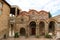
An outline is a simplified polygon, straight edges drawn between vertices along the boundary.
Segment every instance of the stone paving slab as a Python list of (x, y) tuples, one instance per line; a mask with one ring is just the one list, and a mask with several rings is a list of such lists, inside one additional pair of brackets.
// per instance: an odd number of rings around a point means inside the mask
[(18, 38), (13, 38), (1, 39), (4, 40), (55, 40), (55, 38), (51, 39), (43, 38), (37, 38), (31, 37), (27, 38), (25, 37), (22, 37)]

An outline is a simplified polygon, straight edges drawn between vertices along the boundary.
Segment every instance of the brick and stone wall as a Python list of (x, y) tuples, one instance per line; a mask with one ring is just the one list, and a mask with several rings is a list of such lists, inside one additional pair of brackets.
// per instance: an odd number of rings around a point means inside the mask
[(1, 2), (3, 3), (2, 10), (2, 14), (0, 16), (0, 36), (6, 34), (8, 31), (8, 26), (9, 28), (8, 23), (10, 11), (10, 7), (3, 1)]

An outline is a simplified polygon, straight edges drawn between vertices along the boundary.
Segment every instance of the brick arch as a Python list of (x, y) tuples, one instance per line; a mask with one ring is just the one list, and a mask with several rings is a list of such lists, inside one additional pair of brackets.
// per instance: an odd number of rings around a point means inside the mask
[(39, 20), (39, 23), (42, 21), (45, 23), (47, 23), (47, 21), (46, 20)]
[(21, 22), (25, 23), (29, 21), (29, 16), (26, 15), (22, 16), (23, 15), (19, 16), (16, 18), (16, 22), (19, 23), (23, 23)]
[(40, 33), (39, 31), (40, 35), (45, 35), (45, 22), (44, 21), (40, 21), (39, 24), (39, 29)]
[(39, 11), (37, 11), (33, 9), (31, 11), (30, 9), (28, 13), (33, 12), (39, 13), (37, 12)]
[(48, 14), (49, 12), (42, 10), (38, 12), (40, 15), (41, 12), (44, 13)]
[(19, 14), (21, 15), (24, 16), (22, 15), (27, 15), (29, 13), (27, 11), (23, 11)]
[(49, 19), (48, 24), (50, 21), (54, 21), (56, 23), (58, 22), (54, 19)]
[(30, 21), (29, 26), (30, 31), (30, 35), (36, 35), (36, 22), (34, 21)]
[(32, 21), (28, 24), (31, 25), (29, 24), (34, 23), (36, 26), (36, 22), (34, 21)]
[(30, 20), (27, 24), (27, 25), (31, 24), (29, 23), (33, 21), (36, 23), (38, 23), (34, 20)]
[(54, 34), (55, 34), (56, 24), (57, 26), (57, 21), (54, 19), (50, 19), (48, 23), (48, 32), (50, 32)]

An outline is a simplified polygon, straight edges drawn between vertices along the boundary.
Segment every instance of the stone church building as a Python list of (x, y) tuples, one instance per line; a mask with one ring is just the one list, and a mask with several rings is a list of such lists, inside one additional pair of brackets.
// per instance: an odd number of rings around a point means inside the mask
[[(60, 20), (59, 22), (60, 18), (60, 15), (53, 17), (51, 16), (50, 12), (45, 11), (43, 10), (39, 11), (32, 9), (31, 8), (28, 12), (26, 11), (20, 11), (22, 10), (18, 11), (19, 9), (20, 8), (16, 6), (12, 6), (14, 9), (15, 7), (16, 12), (15, 10), (16, 13), (14, 13), (12, 12), (13, 15), (12, 16), (10, 19), (10, 21), (12, 21), (10, 24), (10, 29), (13, 29), (11, 31), (11, 35), (13, 35), (13, 37), (16, 32), (19, 33), (20, 36), (26, 36), (24, 35), (31, 36), (42, 36), (46, 34), (47, 33), (52, 33), (52, 35), (55, 35), (59, 30), (60, 32), (60, 27), (59, 29), (60, 25)], [(17, 9), (16, 10), (16, 8), (17, 8)], [(14, 15), (16, 16), (13, 16)], [(15, 21), (15, 22), (14, 23), (14, 21)]]
[(28, 12), (24, 11), (20, 12), (21, 13), (17, 16), (15, 22), (16, 20), (15, 25), (14, 29), (15, 27), (15, 32), (17, 32), (21, 35), (26, 35), (30, 36), (34, 35), (38, 36), (36, 35), (46, 35), (44, 34), (48, 33), (52, 32), (50, 33), (55, 34), (57, 25), (57, 21), (55, 19), (51, 18), (49, 14), (51, 13), (43, 10), (39, 11), (33, 10), (29, 10)]
[[(52, 33), (52, 35), (57, 34), (55, 33), (60, 32), (60, 15), (53, 17), (51, 16), (50, 12), (49, 12), (42, 10), (38, 11), (33, 9), (31, 9), (27, 12), (28, 11), (21, 11), (21, 10), (18, 6), (14, 5), (12, 6), (5, 1), (3, 0), (1, 0), (0, 3), (0, 35), (1, 33), (0, 38), (4, 36), (6, 33), (7, 37), (9, 36), (10, 37), (14, 37), (14, 34), (17, 33), (21, 36), (26, 36), (24, 35), (31, 36), (42, 36), (46, 34), (47, 33)], [(8, 15), (11, 14), (11, 16)]]

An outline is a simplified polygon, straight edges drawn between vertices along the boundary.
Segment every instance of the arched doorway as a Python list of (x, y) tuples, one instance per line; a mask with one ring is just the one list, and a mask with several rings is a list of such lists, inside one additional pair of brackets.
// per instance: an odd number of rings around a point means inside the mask
[(40, 35), (45, 35), (45, 24), (42, 20), (39, 24), (39, 30), (40, 28), (39, 32), (40, 30)]
[(26, 32), (24, 28), (21, 28), (20, 30), (20, 34), (21, 36), (25, 36), (26, 34)]
[(30, 22), (29, 26), (30, 24), (31, 35), (35, 35), (36, 33), (36, 23), (34, 21)]
[(55, 22), (53, 21), (52, 20), (49, 24), (49, 32), (52, 32), (52, 34), (55, 30)]

